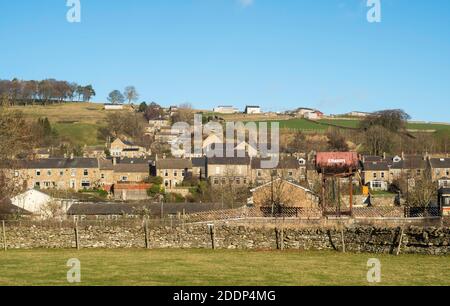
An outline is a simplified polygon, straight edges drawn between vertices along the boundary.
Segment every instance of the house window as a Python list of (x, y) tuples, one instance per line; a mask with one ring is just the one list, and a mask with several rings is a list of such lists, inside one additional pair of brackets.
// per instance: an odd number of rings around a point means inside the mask
[(219, 179), (218, 178), (214, 178), (214, 185), (218, 185), (219, 183)]
[(50, 170), (48, 170), (47, 173), (48, 176), (51, 176), (52, 175), (52, 171)]
[(417, 171), (417, 175), (421, 175), (421, 170), (419, 168)]
[(76, 176), (76, 170), (75, 169), (71, 169), (71, 176), (74, 177)]
[(167, 171), (166, 169), (164, 173), (165, 177), (168, 177), (169, 175), (168, 169)]
[(257, 176), (260, 177), (262, 176), (262, 171), (260, 170), (257, 171)]
[(236, 180), (236, 184), (239, 185), (240, 185), (241, 181), (240, 178), (237, 178)]
[(59, 171), (59, 175), (62, 176), (64, 175), (64, 171), (60, 170), (62, 171)]
[(36, 176), (40, 176), (41, 174), (41, 170), (36, 170)]
[(378, 181), (374, 181), (373, 183), (372, 181), (372, 188), (377, 189), (383, 188), (382, 187), (382, 183)]
[(40, 182), (35, 182), (35, 188), (38, 189), (40, 188)]
[(169, 187), (170, 183), (167, 179), (165, 182), (165, 187)]
[(247, 184), (247, 180), (248, 179), (244, 178), (243, 183), (246, 184)]
[(82, 180), (81, 186), (83, 187), (81, 188), (89, 188), (91, 185), (89, 180)]
[(125, 182), (128, 181), (128, 177), (126, 176), (122, 176), (121, 181)]
[(178, 175), (177, 169), (176, 171), (175, 169), (173, 173), (174, 177), (177, 177)]
[(86, 169), (84, 169), (83, 175), (86, 176), (88, 176), (88, 170)]
[(373, 178), (377, 178), (377, 173), (373, 173)]
[(182, 170), (182, 177), (185, 177), (185, 170)]
[(385, 178), (385, 173), (383, 172), (381, 172), (381, 178)]
[(293, 172), (291, 171), (289, 171), (288, 174), (288, 176), (292, 177), (293, 176)]

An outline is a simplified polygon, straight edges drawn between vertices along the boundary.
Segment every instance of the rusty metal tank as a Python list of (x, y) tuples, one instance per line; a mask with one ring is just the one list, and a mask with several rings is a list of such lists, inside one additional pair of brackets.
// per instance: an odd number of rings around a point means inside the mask
[(344, 173), (353, 172), (357, 170), (359, 166), (359, 161), (357, 152), (319, 152), (316, 156), (316, 167), (319, 172), (332, 173)]

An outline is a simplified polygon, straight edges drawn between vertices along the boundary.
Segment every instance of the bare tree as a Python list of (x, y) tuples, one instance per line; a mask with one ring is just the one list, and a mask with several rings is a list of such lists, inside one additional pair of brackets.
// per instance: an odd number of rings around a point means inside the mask
[(129, 104), (131, 104), (131, 102), (135, 102), (139, 99), (139, 95), (135, 87), (133, 86), (127, 86), (124, 91), (124, 95), (126, 99), (127, 99)]

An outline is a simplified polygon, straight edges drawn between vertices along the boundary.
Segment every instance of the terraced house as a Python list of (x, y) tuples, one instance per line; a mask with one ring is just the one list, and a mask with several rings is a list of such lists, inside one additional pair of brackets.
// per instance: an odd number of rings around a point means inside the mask
[(38, 189), (71, 189), (75, 190), (88, 189), (99, 185), (101, 176), (100, 173), (99, 160), (94, 158), (49, 158), (51, 159), (29, 160), (23, 160), (18, 163), (18, 167), (14, 172), (14, 176), (21, 181), (21, 183), (29, 189), (35, 188)]
[(294, 157), (285, 157), (280, 160), (277, 167), (274, 169), (267, 169), (263, 168), (261, 164), (264, 159), (256, 158), (252, 159), (251, 166), (251, 180), (254, 185), (258, 186), (269, 182), (273, 179), (282, 178), (289, 181), (294, 182), (298, 182), (306, 180), (306, 160), (302, 158), (298, 159)]
[(450, 187), (450, 158), (431, 158), (429, 161), (430, 164), (432, 180), (438, 183), (439, 187), (443, 187), (446, 188)]

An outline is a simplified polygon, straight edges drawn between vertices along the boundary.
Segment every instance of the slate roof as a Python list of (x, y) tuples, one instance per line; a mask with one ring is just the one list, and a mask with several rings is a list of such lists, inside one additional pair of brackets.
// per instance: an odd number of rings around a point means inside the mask
[(117, 165), (113, 165), (113, 168), (114, 172), (121, 173), (150, 173), (150, 168), (149, 164), (115, 164)]
[(187, 159), (163, 159), (156, 161), (156, 168), (159, 169), (191, 169), (192, 167), (192, 161)]
[(431, 158), (430, 161), (431, 167), (436, 169), (437, 168), (443, 169), (450, 168), (450, 158), (441, 158), (443, 159), (437, 158)]
[(363, 170), (368, 171), (389, 171), (390, 167), (390, 165), (389, 163), (385, 161), (380, 161), (382, 162), (367, 162), (363, 163)]
[(202, 158), (192, 158), (192, 166), (194, 167), (201, 168), (206, 167), (207, 159), (204, 157), (200, 157)]
[(250, 165), (250, 158), (248, 157), (216, 157), (208, 159), (208, 164), (213, 165)]
[(29, 160), (21, 160), (19, 164), (20, 164), (20, 168), (27, 169), (77, 169), (81, 168), (82, 169), (99, 168), (99, 163), (98, 159), (94, 158), (76, 158), (72, 159), (62, 158), (49, 158), (51, 159)]
[[(286, 158), (280, 159), (278, 164), (277, 169), (297, 169), (301, 166), (297, 158), (293, 157), (290, 157)], [(253, 158), (251, 164), (252, 169), (262, 169), (261, 164), (262, 161), (265, 160), (269, 161), (271, 159), (269, 159)]]
[(392, 164), (392, 169), (425, 169), (427, 165), (427, 162), (420, 156), (416, 156), (414, 157), (410, 157), (406, 159), (396, 163), (394, 161)]

